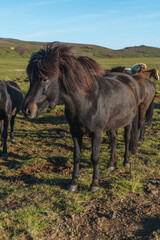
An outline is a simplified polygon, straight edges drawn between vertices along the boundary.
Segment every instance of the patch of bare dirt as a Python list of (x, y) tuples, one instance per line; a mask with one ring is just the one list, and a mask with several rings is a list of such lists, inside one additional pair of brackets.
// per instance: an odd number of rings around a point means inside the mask
[(85, 211), (77, 215), (75, 214), (69, 215), (60, 220), (56, 223), (54, 223), (50, 235), (40, 238), (44, 240), (48, 239), (52, 240), (53, 239), (78, 240), (82, 239), (86, 240), (95, 239), (111, 239), (115, 240), (126, 239), (130, 240), (133, 239), (141, 239), (145, 240), (150, 239), (160, 239), (160, 197), (158, 193), (153, 193), (155, 194), (148, 193), (144, 196), (131, 193), (133, 194), (117, 199), (108, 200), (107, 202), (89, 203), (85, 203)]

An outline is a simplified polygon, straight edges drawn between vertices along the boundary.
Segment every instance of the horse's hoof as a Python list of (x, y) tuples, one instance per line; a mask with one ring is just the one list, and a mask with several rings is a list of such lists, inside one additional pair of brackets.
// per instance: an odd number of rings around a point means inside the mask
[(69, 185), (67, 188), (67, 190), (71, 192), (75, 192), (77, 189), (77, 185)]
[(144, 140), (144, 138), (139, 138), (139, 141), (143, 142)]
[(100, 187), (96, 186), (92, 187), (90, 187), (89, 190), (90, 192), (94, 192), (93, 193), (98, 191)]
[(136, 155), (137, 150), (136, 149), (132, 149), (131, 152), (132, 155)]
[(130, 167), (130, 163), (126, 163), (125, 165), (124, 163), (124, 167), (129, 168)]
[(11, 138), (11, 143), (15, 143), (15, 139), (13, 138)]
[(6, 153), (2, 153), (2, 158), (7, 158), (8, 156), (8, 154)]
[(111, 171), (115, 170), (115, 167), (113, 166), (109, 166), (107, 169)]

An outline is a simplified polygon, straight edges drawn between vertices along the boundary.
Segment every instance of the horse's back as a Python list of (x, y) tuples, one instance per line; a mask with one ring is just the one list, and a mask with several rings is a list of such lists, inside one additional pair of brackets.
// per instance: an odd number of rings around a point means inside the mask
[(0, 120), (4, 119), (6, 117), (11, 115), (12, 107), (11, 99), (9, 93), (8, 95), (7, 87), (5, 83), (5, 81), (0, 81)]
[(156, 89), (155, 83), (153, 82), (149, 79), (141, 75), (135, 74), (137, 75), (133, 75), (133, 77), (137, 82), (137, 83), (142, 85), (143, 84), (145, 86), (147, 86), (151, 88), (155, 91)]
[(122, 85), (123, 83), (122, 88), (127, 87), (128, 89), (129, 92), (129, 89), (133, 92), (137, 100), (138, 100), (140, 92), (139, 93), (139, 88), (138, 84), (135, 80), (131, 75), (125, 73), (115, 72), (113, 73), (107, 73), (105, 76), (109, 78), (115, 79), (117, 81), (122, 83)]
[[(104, 129), (107, 131), (111, 129), (117, 129), (124, 126), (128, 125), (128, 123), (132, 121), (135, 116), (137, 112), (138, 106), (138, 99), (137, 95), (139, 94), (136, 81), (133, 79), (131, 80), (127, 75), (125, 78), (125, 74), (121, 75), (117, 74), (117, 75), (108, 74), (105, 78), (100, 81), (99, 84), (101, 85), (100, 90), (99, 104), (101, 107), (101, 111), (97, 114), (102, 120), (103, 118), (102, 123), (105, 118), (106, 118), (105, 123)], [(134, 87), (132, 88), (131, 82), (133, 81), (134, 83)], [(128, 78), (128, 83), (127, 81)], [(106, 117), (105, 116), (106, 113)]]
[(142, 99), (145, 98), (143, 99), (147, 98), (151, 98), (149, 97), (153, 98), (154, 94), (155, 96), (156, 88), (155, 83), (153, 82), (149, 79), (141, 75), (136, 75), (138, 74), (134, 75), (133, 76), (133, 77), (136, 81), (138, 84), (140, 88), (141, 96)]
[(18, 111), (22, 110), (22, 105), (24, 100), (23, 95), (19, 86), (16, 82), (11, 81), (7, 81), (6, 84), (7, 86), (7, 90), (11, 98), (12, 106), (12, 111), (13, 111), (12, 115), (15, 115), (13, 114), (20, 112)]
[(7, 116), (9, 117), (13, 116), (17, 113), (22, 109), (23, 99), (24, 101), (23, 95), (20, 88), (17, 83), (16, 83), (12, 81), (0, 81), (0, 118), (3, 119)]
[(6, 81), (6, 84), (20, 91), (21, 93), (21, 90), (19, 86), (16, 82), (12, 81)]

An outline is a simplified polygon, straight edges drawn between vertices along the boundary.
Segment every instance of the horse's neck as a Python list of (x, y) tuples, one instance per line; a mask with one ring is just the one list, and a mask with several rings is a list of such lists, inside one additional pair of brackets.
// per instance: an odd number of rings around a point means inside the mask
[(87, 111), (88, 107), (89, 109), (90, 107), (93, 103), (94, 102), (95, 102), (97, 98), (97, 94), (95, 93), (91, 94), (90, 96), (90, 94), (86, 95), (74, 95), (76, 96), (66, 95), (66, 94), (62, 96), (63, 101), (67, 109), (69, 109), (72, 114), (75, 115), (73, 114), (78, 114), (78, 115), (82, 113), (82, 111), (84, 115), (86, 110)]
[(81, 105), (81, 103), (80, 98), (82, 97), (78, 96), (74, 95), (76, 96), (73, 95), (72, 97), (72, 95), (63, 94), (62, 97), (63, 101), (67, 107), (72, 108), (79, 108)]
[(140, 72), (140, 75), (145, 76), (143, 77), (150, 78), (152, 74), (152, 73), (153, 72), (147, 70), (145, 71)]
[(75, 109), (76, 102), (73, 97), (73, 96), (68, 95), (66, 94), (62, 94), (62, 99), (66, 107), (71, 109)]
[(146, 72), (147, 74), (147, 78), (150, 78), (152, 75), (152, 71), (148, 71)]

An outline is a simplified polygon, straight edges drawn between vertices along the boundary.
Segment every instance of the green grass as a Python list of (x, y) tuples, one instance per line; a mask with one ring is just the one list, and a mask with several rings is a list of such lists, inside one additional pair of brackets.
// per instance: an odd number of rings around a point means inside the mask
[[(106, 167), (109, 160), (109, 154), (107, 137), (104, 133), (101, 146), (100, 161), (99, 165), (102, 182), (100, 190), (94, 194), (87, 192), (92, 179), (92, 165), (90, 160), (91, 150), (90, 138), (86, 137), (84, 139), (78, 191), (74, 194), (67, 191), (66, 188), (72, 175), (73, 165), (73, 145), (68, 126), (64, 117), (64, 105), (59, 105), (52, 111), (48, 110), (41, 115), (39, 119), (31, 120), (26, 120), (22, 115), (18, 115), (15, 125), (15, 131), (16, 143), (12, 143), (8, 140), (8, 150), (9, 156), (7, 160), (0, 159), (0, 239), (39, 239), (49, 232), (53, 225), (59, 222), (64, 216), (83, 213), (87, 203), (105, 202), (109, 199), (119, 198), (129, 193), (144, 194), (144, 185), (149, 179), (160, 178), (160, 172), (159, 170), (160, 159), (160, 83), (156, 81), (157, 95), (155, 99), (156, 103), (152, 128), (147, 130), (145, 141), (139, 144), (137, 156), (131, 156), (131, 169), (126, 169), (122, 167), (124, 150), (123, 135), (123, 129), (119, 130), (117, 151), (118, 167), (112, 174)], [(24, 94), (26, 94), (29, 85), (25, 71), (28, 59), (18, 56), (0, 59), (0, 73), (1, 79), (10, 80), (15, 80), (21, 87)], [(148, 68), (156, 67), (160, 70), (158, 58), (134, 58), (102, 59), (98, 58), (97, 60), (104, 68), (110, 68), (119, 65), (129, 67), (138, 62), (142, 62), (146, 63)]]
[(122, 66), (124, 66), (130, 68), (135, 64), (138, 63), (146, 63), (148, 69), (152, 68), (156, 68), (159, 69), (159, 58), (143, 58), (145, 57), (138, 58), (140, 57), (135, 58), (131, 58), (125, 57), (127, 58), (110, 58), (112, 59), (98, 58), (97, 60), (105, 69), (109, 69), (113, 67)]

